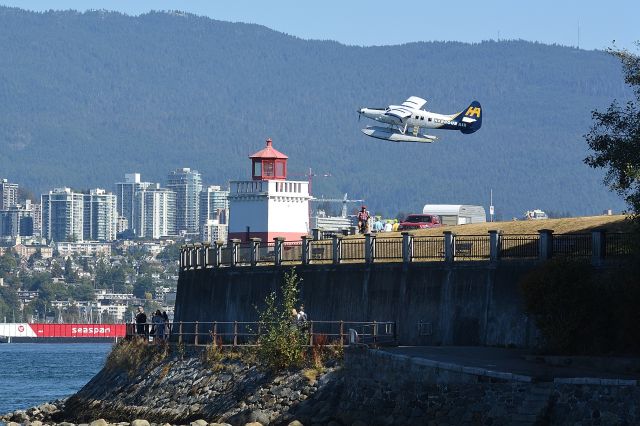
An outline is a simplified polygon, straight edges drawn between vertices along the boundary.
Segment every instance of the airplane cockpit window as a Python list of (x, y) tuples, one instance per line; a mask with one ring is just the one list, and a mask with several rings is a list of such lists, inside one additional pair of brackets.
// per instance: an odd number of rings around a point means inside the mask
[(431, 122), (432, 120), (431, 116), (430, 118), (429, 116), (428, 121)]

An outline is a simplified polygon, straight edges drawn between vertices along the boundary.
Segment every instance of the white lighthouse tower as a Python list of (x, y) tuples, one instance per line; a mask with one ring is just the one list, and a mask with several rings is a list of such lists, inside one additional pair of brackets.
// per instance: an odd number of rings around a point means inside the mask
[(229, 206), (229, 239), (239, 239), (246, 242), (251, 238), (259, 238), (265, 242), (271, 241), (276, 237), (283, 237), (289, 241), (300, 240), (303, 235), (307, 235), (309, 231), (309, 203), (310, 195), (307, 181), (290, 181), (286, 179), (287, 173), (287, 156), (273, 148), (271, 139), (267, 139), (265, 148), (250, 156), (252, 163), (252, 180), (246, 181), (230, 181)]

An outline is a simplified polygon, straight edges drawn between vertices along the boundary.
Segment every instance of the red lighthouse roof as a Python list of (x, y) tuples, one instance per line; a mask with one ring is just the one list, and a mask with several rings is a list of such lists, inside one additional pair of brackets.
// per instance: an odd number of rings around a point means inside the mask
[(250, 156), (249, 159), (288, 159), (288, 156), (278, 151), (272, 147), (272, 141), (270, 138), (266, 140), (266, 147)]
[(265, 148), (252, 155), (249, 157), (252, 161), (252, 176), (253, 180), (272, 180), (277, 179), (281, 180), (286, 179), (287, 160), (288, 156), (278, 151), (272, 147), (272, 139), (267, 139)]

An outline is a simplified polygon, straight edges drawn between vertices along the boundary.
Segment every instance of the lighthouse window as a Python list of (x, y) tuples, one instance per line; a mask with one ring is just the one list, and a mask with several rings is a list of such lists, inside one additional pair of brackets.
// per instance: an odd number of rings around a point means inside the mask
[(274, 166), (273, 162), (265, 162), (264, 165), (264, 176), (274, 176)]
[(284, 175), (284, 163), (280, 161), (276, 162), (276, 176), (281, 177), (285, 176)]
[(254, 162), (254, 176), (261, 176), (262, 174), (262, 163), (260, 162)]

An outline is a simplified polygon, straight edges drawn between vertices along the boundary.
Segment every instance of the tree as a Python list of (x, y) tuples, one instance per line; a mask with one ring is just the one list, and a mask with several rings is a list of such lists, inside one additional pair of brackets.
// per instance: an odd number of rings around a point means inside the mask
[(154, 285), (153, 280), (150, 276), (142, 275), (137, 278), (136, 282), (133, 287), (133, 292), (134, 296), (143, 299), (146, 297), (146, 293), (152, 293), (155, 289)]
[(624, 107), (614, 101), (605, 112), (593, 111), (592, 116), (595, 122), (590, 131), (585, 137), (589, 146), (593, 153), (583, 160), (591, 167), (607, 169), (604, 181), (609, 187), (623, 197), (636, 215), (640, 214), (640, 56), (633, 54), (626, 50), (610, 50), (610, 53), (621, 61), (626, 83), (632, 88), (635, 100), (628, 101)]

